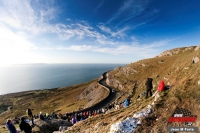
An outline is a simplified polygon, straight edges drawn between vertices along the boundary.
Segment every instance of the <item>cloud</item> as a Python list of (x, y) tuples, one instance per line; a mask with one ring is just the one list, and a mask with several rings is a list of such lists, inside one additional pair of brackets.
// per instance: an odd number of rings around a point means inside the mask
[(68, 40), (72, 38), (77, 39), (82, 39), (89, 38), (94, 40), (100, 43), (104, 44), (105, 42), (109, 42), (107, 38), (102, 34), (101, 34), (91, 26), (85, 21), (81, 20), (75, 21), (68, 19), (70, 22), (66, 24), (62, 23), (52, 24), (49, 21), (56, 18), (57, 8), (52, 6), (53, 1), (50, 1), (50, 5), (46, 0), (43, 5), (38, 1), (33, 1), (25, 0), (21, 3), (16, 0), (10, 1), (12, 0), (7, 0), (9, 1), (3, 1), (2, 5), (0, 7), (0, 24), (10, 28), (13, 32), (17, 32), (31, 38), (41, 34), (51, 33), (55, 33), (62, 40)]
[(73, 45), (69, 47), (66, 47), (60, 46), (56, 49), (59, 50), (67, 50), (80, 51), (90, 51), (94, 49), (94, 47), (90, 45)]
[(128, 0), (127, 2), (124, 2), (123, 6), (112, 16), (113, 17), (109, 19), (107, 23), (109, 23), (113, 21), (114, 20), (119, 16), (126, 10), (129, 8), (132, 2), (132, 0)]
[(49, 26), (48, 22), (53, 19), (55, 18), (56, 9), (48, 4), (52, 3), (52, 1), (44, 1), (44, 5), (40, 4), (40, 1), (34, 1), (24, 0), (20, 2), (16, 0), (5, 0), (7, 1), (3, 1), (0, 10), (0, 14), (1, 18), (0, 19), (0, 23), (4, 24), (16, 29), (17, 30), (19, 30), (34, 34), (38, 34), (42, 32), (46, 32), (47, 31)]
[(123, 27), (122, 29), (118, 29), (117, 32), (111, 31), (111, 29), (103, 25), (99, 25), (99, 28), (103, 31), (110, 34), (111, 36), (120, 38), (126, 36), (124, 32), (126, 32), (124, 31), (131, 29), (128, 27)]
[[(24, 58), (23, 61), (28, 61), (30, 56), (26, 52), (30, 50), (63, 50), (80, 51), (84, 51), (106, 53), (117, 55), (127, 55), (148, 56), (156, 53), (156, 48), (166, 44), (169, 42), (168, 40), (160, 41), (149, 44), (141, 44), (136, 36), (126, 34), (127, 30), (133, 29), (148, 22), (147, 18), (159, 12), (159, 10), (155, 10), (147, 15), (145, 15), (146, 3), (144, 2), (138, 2), (130, 0), (125, 1), (123, 5), (112, 17), (108, 22), (114, 22), (118, 19), (123, 20), (115, 25), (120, 25), (134, 18), (137, 19), (137, 17), (144, 18), (142, 22), (134, 24), (133, 23), (131, 27), (127, 25), (119, 28), (113, 27), (109, 27), (105, 24), (99, 24), (95, 25), (86, 21), (82, 20), (73, 20), (70, 18), (65, 18), (66, 22), (52, 23), (50, 22), (58, 17), (59, 8), (52, 6), (54, 1), (50, 1), (46, 0), (41, 3), (40, 1), (23, 0), (21, 3), (16, 0), (4, 0), (0, 6), (0, 33), (1, 37), (0, 44), (0, 51), (9, 51), (4, 53), (2, 57), (9, 57), (11, 62), (18, 59), (18, 58), (22, 58), (22, 52), (28, 58)], [(47, 40), (50, 39), (45, 37), (45, 42), (48, 46), (33, 44), (30, 40), (44, 41), (39, 37), (43, 35), (45, 36), (50, 34), (57, 39), (55, 44)], [(103, 0), (98, 6), (95, 10), (97, 12), (105, 2)], [(126, 41), (127, 38), (133, 42)], [(14, 52), (13, 56), (12, 56), (8, 56)], [(2, 61), (6, 59), (1, 58)]]
[(95, 8), (94, 12), (96, 13), (99, 9), (104, 3), (104, 0), (102, 0), (100, 4)]
[(154, 19), (158, 16), (160, 10), (149, 7), (148, 8), (149, 2), (149, 0), (145, 1), (138, 1), (130, 0), (126, 0), (122, 6), (116, 12), (107, 22), (106, 24), (108, 25), (112, 24), (111, 23), (115, 25), (115, 27), (120, 27), (126, 25), (132, 25), (128, 27), (131, 29), (135, 29), (135, 28), (145, 24), (150, 21)]
[(131, 44), (123, 43), (123, 44), (112, 47), (107, 47), (95, 49), (94, 51), (99, 52), (111, 54), (118, 55), (133, 55), (143, 57), (151, 57), (151, 56), (159, 53), (156, 53), (157, 51), (156, 47), (157, 48), (161, 46), (165, 45), (171, 40), (164, 40), (162, 41), (154, 42), (150, 44), (139, 44), (138, 42), (134, 42)]
[(158, 41), (148, 44), (140, 44), (137, 42), (128, 43), (122, 42), (118, 43), (118, 45), (106, 46), (98, 45), (73, 45), (69, 47), (64, 46), (60, 46), (55, 49), (60, 50), (65, 50), (80, 51), (84, 51), (97, 52), (110, 54), (115, 55), (134, 55), (136, 56), (145, 58), (154, 56), (158, 54), (158, 52), (157, 48), (158, 48), (161, 46), (165, 45), (172, 40), (161, 40), (163, 41)]

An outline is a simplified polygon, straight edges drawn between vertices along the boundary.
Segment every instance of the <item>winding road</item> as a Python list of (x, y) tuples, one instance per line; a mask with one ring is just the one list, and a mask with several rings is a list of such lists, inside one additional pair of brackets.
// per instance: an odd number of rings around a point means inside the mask
[(107, 72), (105, 72), (105, 74), (104, 72), (102, 76), (104, 77), (99, 81), (99, 85), (100, 84), (104, 86), (109, 89), (109, 96), (97, 104), (91, 107), (78, 111), (79, 112), (85, 111), (94, 110), (100, 109), (106, 106), (114, 101), (116, 96), (116, 92), (112, 92), (112, 88), (108, 85), (107, 86), (106, 79), (107, 77), (106, 76)]

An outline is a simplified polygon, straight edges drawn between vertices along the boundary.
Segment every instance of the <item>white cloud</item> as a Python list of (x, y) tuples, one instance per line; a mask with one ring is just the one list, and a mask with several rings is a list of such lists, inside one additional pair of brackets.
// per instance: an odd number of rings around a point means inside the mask
[(48, 4), (53, 2), (51, 1), (43, 1), (44, 5), (40, 4), (42, 2), (38, 1), (23, 0), (19, 2), (18, 0), (5, 0), (7, 1), (3, 1), (1, 6), (0, 7), (0, 14), (1, 18), (0, 19), (0, 23), (5, 25), (9, 25), (9, 26), (18, 30), (33, 34), (38, 34), (42, 32), (47, 32), (51, 26), (48, 22), (53, 19), (55, 18), (56, 9)]
[(104, 0), (102, 0), (100, 4), (95, 8), (94, 12), (97, 12), (102, 5), (104, 4)]
[[(113, 45), (117, 42), (114, 42), (108, 37), (103, 34), (99, 33), (94, 27), (90, 26), (87, 22), (82, 20), (77, 21), (69, 20), (73, 22), (73, 23), (64, 24), (64, 23), (51, 24), (50, 21), (51, 20), (56, 18), (57, 8), (52, 6), (51, 5), (54, 2), (52, 1), (51, 0), (49, 5), (48, 1), (44, 1), (42, 5), (40, 1), (37, 1), (23, 0), (23, 2), (19, 2), (16, 0), (10, 1), (12, 0), (5, 0), (7, 1), (3, 1), (2, 5), (0, 7), (0, 24), (1, 24), (7, 27), (10, 27), (10, 31), (11, 30), (17, 34), (24, 35), (25, 39), (28, 39), (36, 36), (42, 34), (49, 33), (53, 33), (57, 35), (63, 41), (71, 39), (71, 38), (80, 40), (81, 39), (89, 38), (90, 40), (91, 41), (101, 43), (99, 44), (109, 45), (109, 44)], [(111, 34), (111, 36), (116, 37), (124, 37), (125, 35), (124, 31), (128, 30), (128, 27), (123, 28), (118, 30), (117, 32), (109, 31), (109, 28), (104, 26), (100, 28)]]
[(157, 52), (158, 52), (156, 48), (167, 44), (167, 43), (172, 40), (164, 40), (160, 41), (154, 42), (150, 44), (143, 44), (143, 45), (138, 43), (138, 42), (127, 43), (123, 42), (117, 44), (119, 45), (112, 45), (109, 47), (110, 46), (105, 47), (107, 46), (102, 47), (102, 45), (73, 45), (69, 47), (64, 46), (60, 46), (57, 48), (55, 49), (60, 50), (64, 50), (81, 51), (88, 51), (95, 52), (106, 53), (116, 55), (133, 55), (145, 58), (154, 56), (158, 54)]
[[(131, 26), (128, 28), (132, 28), (133, 29), (140, 26), (145, 24), (150, 21), (154, 19), (158, 16), (159, 12), (159, 10), (158, 9), (154, 9), (148, 8), (148, 6), (149, 0), (144, 1), (126, 0), (125, 1), (121, 7), (116, 12), (107, 22), (106, 24), (111, 24), (109, 23), (115, 24), (115, 27), (120, 27), (118, 26), (126, 25), (130, 24)], [(133, 24), (135, 26), (132, 26)], [(146, 10), (147, 9), (149, 10)]]
[[(4, 0), (0, 6), (0, 37), (1, 35), (0, 44), (0, 63), (7, 63), (28, 62), (32, 60), (36, 61), (38, 56), (33, 55), (30, 51), (34, 49), (41, 50), (60, 50), (83, 51), (89, 51), (94, 52), (107, 53), (117, 55), (137, 55), (144, 56), (149, 55), (156, 51), (155, 47), (156, 48), (161, 46), (167, 43), (169, 41), (160, 41), (150, 44), (140, 44), (136, 37), (132, 35), (131, 38), (133, 42), (129, 43), (121, 41), (115, 41), (128, 36), (124, 33), (131, 28), (134, 28), (145, 23), (138, 24), (134, 27), (130, 27), (126, 26), (122, 28), (113, 30), (113, 29), (103, 24), (97, 26), (99, 27), (94, 27), (85, 21), (83, 20), (76, 21), (66, 18), (66, 23), (61, 23), (51, 24), (51, 20), (56, 18), (57, 8), (52, 6), (54, 2), (47, 0), (42, 2), (37, 0), (35, 1), (27, 0), (23, 0), (19, 2), (18, 0)], [(44, 35), (47, 33), (52, 33), (58, 35), (59, 39), (57, 40), (58, 44), (51, 44), (46, 47), (42, 45), (37, 47), (29, 40), (34, 38), (42, 40), (42, 39), (36, 36)], [(113, 21), (126, 10), (130, 9), (132, 2), (128, 0), (120, 9), (109, 21)], [(65, 42), (73, 40), (76, 45), (72, 45), (68, 42), (67, 45), (62, 45), (58, 42)], [(81, 38), (85, 43), (77, 43), (74, 41), (78, 40), (80, 42)], [(144, 9), (142, 6), (137, 8), (138, 11), (142, 11)], [(132, 13), (127, 19), (131, 18), (136, 14)], [(109, 36), (104, 35), (101, 31), (108, 33)], [(103, 2), (97, 8), (97, 10), (102, 6)], [(46, 37), (46, 44), (50, 43)], [(101, 32), (98, 32), (100, 28)]]
[(95, 48), (93, 46), (89, 45), (73, 45), (69, 47), (66, 47), (60, 46), (56, 49), (59, 50), (67, 50), (80, 51), (91, 51)]
[(124, 32), (126, 32), (124, 31), (131, 29), (128, 27), (124, 27), (121, 29), (117, 29), (117, 32), (111, 31), (111, 29), (103, 25), (99, 25), (99, 28), (103, 31), (107, 33), (111, 34), (111, 36), (120, 38), (126, 36)]

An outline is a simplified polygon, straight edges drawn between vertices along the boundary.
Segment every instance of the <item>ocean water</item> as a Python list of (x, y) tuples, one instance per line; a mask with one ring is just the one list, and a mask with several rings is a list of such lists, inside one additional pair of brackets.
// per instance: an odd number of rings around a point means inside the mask
[(82, 83), (87, 82), (100, 77), (103, 73), (107, 71), (112, 70), (116, 67), (120, 66), (124, 66), (126, 64), (34, 64), (30, 65), (15, 65), (7, 67), (0, 67), (0, 95), (10, 93), (25, 91), (29, 90), (33, 90), (48, 89), (52, 88), (69, 86)]

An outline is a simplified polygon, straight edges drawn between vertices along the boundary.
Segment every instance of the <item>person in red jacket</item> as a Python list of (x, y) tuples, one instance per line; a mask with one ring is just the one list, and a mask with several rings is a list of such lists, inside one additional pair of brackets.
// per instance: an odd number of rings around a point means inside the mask
[(162, 80), (159, 85), (158, 87), (158, 91), (163, 91), (165, 86), (164, 81)]

